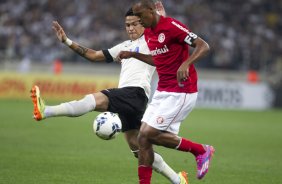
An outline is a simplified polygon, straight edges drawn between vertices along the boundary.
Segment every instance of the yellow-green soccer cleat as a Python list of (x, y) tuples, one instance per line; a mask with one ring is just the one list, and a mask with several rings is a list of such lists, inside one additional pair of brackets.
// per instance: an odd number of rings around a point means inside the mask
[(45, 119), (44, 114), (45, 107), (45, 103), (43, 99), (40, 96), (40, 91), (38, 86), (34, 85), (30, 91), (32, 100), (34, 106), (33, 117), (35, 120), (39, 121), (43, 119)]
[(188, 184), (188, 176), (186, 172), (184, 171), (179, 172), (178, 174), (180, 178), (180, 184)]

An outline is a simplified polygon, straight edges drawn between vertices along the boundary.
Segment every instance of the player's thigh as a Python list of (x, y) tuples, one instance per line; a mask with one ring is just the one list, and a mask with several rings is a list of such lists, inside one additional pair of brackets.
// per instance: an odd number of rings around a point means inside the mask
[(98, 111), (104, 112), (102, 111), (107, 111), (109, 103), (109, 98), (104, 94), (100, 92), (96, 92), (98, 93), (94, 93), (93, 95), (95, 99), (96, 103), (96, 105), (95, 110)]

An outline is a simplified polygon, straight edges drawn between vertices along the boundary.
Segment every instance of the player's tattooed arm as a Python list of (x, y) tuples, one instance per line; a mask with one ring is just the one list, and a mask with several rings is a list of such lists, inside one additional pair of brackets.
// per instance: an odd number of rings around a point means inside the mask
[(105, 61), (105, 57), (102, 51), (98, 51), (88, 48), (85, 47), (78, 44), (76, 43), (74, 41), (70, 47), (72, 50), (81, 56), (88, 60), (92, 62), (101, 61)]
[(75, 51), (76, 52), (80, 55), (84, 57), (88, 50), (89, 49), (82, 46), (78, 45), (78, 47), (74, 49)]

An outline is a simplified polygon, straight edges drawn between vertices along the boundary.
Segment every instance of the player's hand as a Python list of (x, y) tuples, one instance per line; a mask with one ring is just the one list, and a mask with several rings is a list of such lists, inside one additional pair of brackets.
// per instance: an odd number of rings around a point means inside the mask
[(132, 57), (132, 53), (134, 52), (126, 51), (122, 51), (118, 54), (117, 58), (118, 62), (121, 62), (122, 59), (127, 59)]
[(67, 38), (67, 37), (63, 29), (57, 21), (53, 21), (52, 25), (52, 29), (55, 31), (58, 38), (61, 42), (65, 42)]
[(158, 13), (163, 16), (165, 17), (166, 15), (166, 13), (163, 5), (161, 1), (159, 0), (155, 0), (154, 3), (155, 1), (155, 6)]
[(184, 62), (179, 68), (177, 72), (177, 81), (180, 83), (184, 81), (186, 81), (189, 76), (189, 68), (186, 62)]

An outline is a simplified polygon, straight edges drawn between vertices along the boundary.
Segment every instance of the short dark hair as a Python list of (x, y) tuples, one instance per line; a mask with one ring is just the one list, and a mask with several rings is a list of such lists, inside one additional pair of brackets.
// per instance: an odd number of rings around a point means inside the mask
[(130, 16), (134, 16), (134, 14), (132, 8), (131, 8), (126, 12), (125, 17)]
[(155, 4), (153, 0), (141, 0), (140, 2), (145, 8), (154, 9), (155, 9)]

